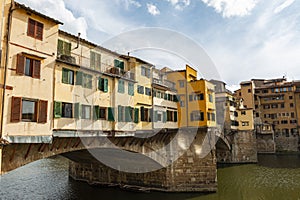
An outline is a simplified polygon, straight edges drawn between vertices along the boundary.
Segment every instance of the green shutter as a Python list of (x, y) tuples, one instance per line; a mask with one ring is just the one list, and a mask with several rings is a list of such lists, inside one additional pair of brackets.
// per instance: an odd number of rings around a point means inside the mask
[(62, 102), (54, 102), (54, 118), (61, 118), (62, 114)]
[(63, 54), (63, 41), (62, 40), (58, 40), (58, 42), (57, 53), (61, 55)]
[(90, 67), (93, 69), (95, 69), (96, 58), (96, 54), (95, 53), (91, 51), (90, 54)]
[(118, 108), (118, 122), (123, 122), (123, 107), (119, 105)]
[(132, 108), (130, 107), (125, 107), (125, 122), (132, 122)]
[(123, 80), (119, 80), (118, 83), (118, 92), (120, 93), (124, 93), (124, 81)]
[(96, 56), (96, 69), (99, 70), (101, 69), (101, 54), (96, 54), (97, 58)]
[(114, 67), (119, 67), (119, 60), (116, 60), (115, 58), (114, 63)]
[(79, 71), (77, 71), (76, 74), (76, 85), (82, 85), (83, 83), (83, 73)]
[(62, 83), (68, 84), (68, 74), (69, 70), (64, 68), (62, 70)]
[(134, 122), (137, 123), (139, 122), (139, 110), (140, 109), (136, 108), (134, 110)]
[(155, 111), (154, 114), (154, 122), (158, 122), (158, 111)]
[(80, 104), (79, 103), (75, 103), (74, 106), (74, 117), (77, 119), (81, 118), (80, 117)]
[(167, 112), (163, 112), (163, 122), (166, 123), (167, 119)]
[(106, 93), (108, 92), (108, 79), (104, 79), (103, 91)]
[(109, 107), (108, 110), (108, 121), (115, 121), (114, 114), (114, 108)]
[(178, 122), (178, 112), (176, 110), (174, 113), (174, 122)]
[(102, 90), (102, 78), (100, 76), (98, 79), (98, 90)]
[(100, 119), (100, 107), (98, 106), (94, 106), (93, 109), (93, 119), (96, 120)]
[(64, 52), (65, 50), (64, 54), (70, 56), (71, 54), (71, 43), (64, 42)]
[(119, 65), (119, 69), (120, 67), (123, 71), (124, 69), (124, 62), (120, 62)]
[(164, 100), (168, 100), (168, 94), (165, 93), (164, 96)]
[(132, 83), (128, 83), (128, 93), (129, 95), (134, 96), (134, 84)]

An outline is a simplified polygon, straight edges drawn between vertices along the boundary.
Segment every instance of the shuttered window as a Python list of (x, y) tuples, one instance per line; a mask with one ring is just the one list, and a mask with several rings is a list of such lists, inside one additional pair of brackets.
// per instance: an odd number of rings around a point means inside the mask
[(125, 89), (124, 84), (125, 84), (124, 80), (119, 80), (118, 83), (118, 92), (121, 93), (125, 93)]
[(62, 71), (62, 83), (66, 84), (70, 84), (73, 85), (74, 83), (74, 71), (69, 69), (63, 68)]
[(79, 103), (75, 103), (74, 106), (74, 117), (77, 119), (81, 118), (80, 117), (80, 104)]
[(90, 54), (90, 66), (92, 69), (99, 70), (101, 69), (101, 54), (91, 51)]
[(71, 56), (71, 43), (60, 40), (58, 40), (57, 53), (59, 55), (64, 55)]
[(94, 107), (94, 112), (93, 117), (94, 115), (93, 119), (95, 120), (99, 120), (100, 119), (105, 120), (106, 118), (106, 111), (107, 109), (103, 107), (95, 106)]
[(41, 23), (29, 18), (28, 22), (28, 26), (27, 35), (34, 38), (41, 40), (43, 40), (43, 33), (44, 25)]
[(31, 76), (30, 77), (39, 79), (40, 78), (41, 70), (41, 61), (36, 59), (25, 57), (24, 55), (20, 54), (17, 55), (17, 60), (16, 73), (19, 75)]
[(47, 123), (47, 114), (48, 102), (43, 100), (38, 100), (24, 99), (20, 97), (12, 97), (11, 108), (11, 122), (18, 122), (22, 121), (26, 122), (30, 122)]
[(132, 96), (134, 96), (134, 83), (128, 83), (128, 94)]
[(81, 118), (84, 119), (91, 119), (91, 106), (87, 105), (82, 105), (81, 110), (82, 111), (81, 114)]
[(79, 71), (77, 71), (76, 74), (76, 85), (82, 85), (83, 83), (83, 73)]
[(99, 76), (98, 81), (98, 90), (100, 90), (106, 93), (108, 92), (108, 79), (100, 78)]
[(116, 59), (114, 61), (114, 66), (123, 70), (124, 70), (125, 66), (124, 68), (124, 62), (120, 61)]
[(119, 105), (118, 108), (118, 122), (124, 122), (125, 121), (124, 118), (124, 107)]
[(131, 107), (125, 107), (125, 122), (133, 122), (133, 115), (134, 109)]

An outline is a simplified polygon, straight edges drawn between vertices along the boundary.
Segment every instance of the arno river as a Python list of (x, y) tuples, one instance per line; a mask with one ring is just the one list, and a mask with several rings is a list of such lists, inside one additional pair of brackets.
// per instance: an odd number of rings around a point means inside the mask
[(88, 185), (88, 184), (74, 181), (68, 177), (68, 160), (62, 157), (59, 157), (38, 161), (16, 170), (0, 177), (0, 199), (28, 199), (32, 200), (39, 199), (101, 199), (105, 200), (109, 199), (116, 200), (120, 199), (125, 200), (155, 200), (159, 199), (166, 200), (181, 200), (185, 199), (198, 200), (237, 200), (241, 199), (250, 200), (300, 200), (300, 155), (259, 155), (259, 165), (253, 165), (255, 164), (218, 168), (218, 193), (205, 195), (201, 194), (182, 194), (178, 193), (174, 194), (162, 193), (152, 192), (154, 193), (140, 193), (124, 191), (116, 188), (102, 188)]

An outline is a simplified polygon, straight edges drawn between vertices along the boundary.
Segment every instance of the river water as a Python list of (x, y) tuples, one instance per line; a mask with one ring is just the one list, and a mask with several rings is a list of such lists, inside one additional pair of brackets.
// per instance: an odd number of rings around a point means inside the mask
[(154, 192), (152, 193), (140, 193), (124, 191), (116, 188), (103, 188), (92, 186), (82, 182), (76, 182), (68, 177), (68, 163), (67, 159), (60, 157), (45, 159), (35, 162), (13, 171), (0, 177), (0, 199), (27, 199), (31, 200), (42, 199), (87, 199), (116, 200), (120, 199), (125, 200), (185, 200), (248, 200), (300, 200), (300, 155), (259, 155), (259, 165), (253, 164), (218, 168), (218, 193), (205, 195), (201, 194), (180, 193), (172, 194)]

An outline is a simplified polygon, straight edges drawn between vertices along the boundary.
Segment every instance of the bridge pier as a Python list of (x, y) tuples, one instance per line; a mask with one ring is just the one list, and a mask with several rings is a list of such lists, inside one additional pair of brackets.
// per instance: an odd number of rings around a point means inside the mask
[[(85, 181), (91, 184), (111, 186), (117, 186), (128, 189), (147, 190), (170, 192), (216, 192), (217, 188), (217, 173), (215, 148), (211, 148), (208, 143), (213, 142), (209, 140), (215, 137), (204, 137), (208, 134), (214, 134), (211, 132), (207, 133), (202, 132), (198, 132), (191, 144), (179, 158), (171, 162), (171, 164), (166, 167), (162, 166), (156, 170), (148, 172), (145, 172), (145, 168), (151, 168), (153, 164), (150, 160), (138, 158), (129, 158), (126, 161), (123, 156), (118, 157), (116, 152), (107, 151), (107, 156), (104, 150), (99, 150), (98, 154), (104, 159), (109, 159), (108, 155), (115, 155), (111, 158), (116, 165), (108, 166), (95, 159), (97, 152), (85, 151), (64, 154), (64, 156), (70, 159), (69, 174), (71, 178), (81, 181)], [(134, 173), (126, 168), (131, 168), (130, 163), (134, 166), (140, 165), (140, 169), (137, 169)], [(179, 150), (174, 145), (170, 149)], [(179, 141), (175, 142), (177, 146)], [(138, 160), (139, 164), (134, 162)]]

